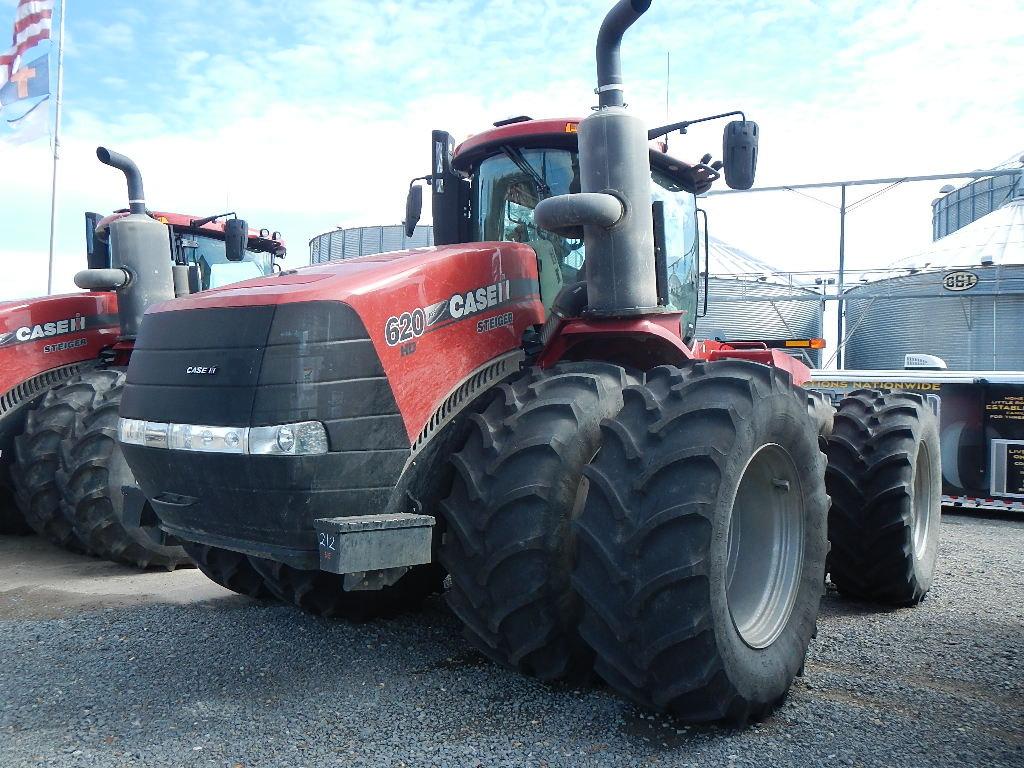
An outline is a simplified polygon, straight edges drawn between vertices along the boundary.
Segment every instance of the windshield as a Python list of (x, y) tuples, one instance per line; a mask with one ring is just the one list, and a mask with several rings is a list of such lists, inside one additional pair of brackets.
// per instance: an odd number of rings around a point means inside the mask
[(226, 259), (225, 244), (223, 240), (187, 232), (179, 233), (175, 232), (175, 258), (178, 263), (195, 264), (199, 266), (201, 289), (206, 290), (253, 278), (271, 274), (273, 269), (273, 257), (270, 253), (247, 250), (243, 261), (233, 262)]
[[(537, 227), (534, 222), (534, 208), (547, 196), (581, 192), (578, 155), (567, 150), (526, 149), (493, 156), (482, 161), (477, 169), (474, 187), (474, 210), (475, 238), (481, 241), (510, 241), (528, 244), (538, 253), (542, 301), (547, 308), (563, 285), (584, 279), (585, 247), (582, 240), (563, 237)], [(695, 197), (656, 169), (652, 174), (652, 199), (664, 201), (665, 207), (669, 295), (672, 308), (683, 313), (683, 335), (688, 338), (692, 335), (697, 303), (697, 274), (698, 246)]]

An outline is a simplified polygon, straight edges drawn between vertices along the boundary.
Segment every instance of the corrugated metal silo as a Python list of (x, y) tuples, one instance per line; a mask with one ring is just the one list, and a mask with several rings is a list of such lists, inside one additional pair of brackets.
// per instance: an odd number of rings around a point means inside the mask
[(846, 365), (850, 368), (875, 369), (902, 369), (906, 353), (924, 353), (939, 356), (954, 370), (1024, 370), (1024, 228), (1024, 198), (1018, 198), (940, 240), (907, 261), (906, 274), (872, 282), (848, 290), (846, 306)]
[[(793, 284), (782, 277), (775, 268), (738, 249), (712, 237), (710, 241), (710, 272), (707, 316), (698, 320), (696, 333), (697, 339), (750, 339), (817, 338), (822, 336), (823, 307), (816, 291), (811, 288)], [(817, 353), (813, 353), (812, 361), (818, 365)]]
[[(933, 201), (933, 239), (937, 240), (955, 232), (995, 210), (1021, 192), (1022, 172), (1016, 174), (976, 179)], [(997, 166), (998, 169), (1020, 168), (1022, 155), (1018, 153), (1012, 159)]]
[(433, 231), (431, 225), (419, 225), (411, 238), (406, 237), (403, 225), (357, 227), (345, 229), (340, 228), (317, 236), (310, 240), (310, 263), (315, 264), (330, 261), (433, 245)]

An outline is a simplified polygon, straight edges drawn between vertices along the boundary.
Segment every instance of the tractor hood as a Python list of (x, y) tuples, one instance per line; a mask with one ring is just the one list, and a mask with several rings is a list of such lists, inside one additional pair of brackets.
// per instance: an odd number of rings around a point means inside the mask
[[(351, 364), (336, 356), (349, 354), (357, 347), (375, 361), (355, 378), (384, 374), (391, 388), (410, 445), (452, 388), (496, 356), (521, 348), (524, 330), (544, 322), (544, 309), (540, 302), (536, 253), (527, 245), (501, 242), (428, 248), (365, 257), (289, 271), (157, 304), (147, 311), (134, 352), (121, 416), (178, 423), (241, 425), (317, 417), (317, 409), (284, 407), (276, 403), (299, 383), (319, 381), (318, 371), (341, 371)], [(331, 388), (324, 379), (317, 391), (326, 398)], [(196, 387), (219, 394), (205, 400)]]
[[(529, 278), (530, 269), (523, 270), (523, 262), (536, 262), (536, 256), (529, 247), (514, 243), (496, 242), (425, 248), (367, 256), (286, 271), (270, 276), (249, 280), (155, 305), (148, 313), (215, 307), (237, 307), (325, 300), (347, 302), (383, 292), (396, 302), (424, 305), (436, 299), (436, 289), (447, 284), (462, 273), (483, 273), (497, 281), (502, 275)], [(536, 277), (536, 267), (531, 272)]]
[(434, 443), (453, 412), (472, 401), (487, 384), (518, 370), (525, 330), (543, 322), (544, 311), (539, 299), (537, 256), (529, 246), (512, 243), (487, 243), (406, 251), (305, 268), (165, 302), (150, 309), (143, 320), (130, 363), (120, 409), (122, 418), (155, 423), (186, 425), (200, 435), (210, 427), (228, 429), (319, 422), (327, 434), (326, 454), (288, 457), (208, 453), (124, 444), (125, 456), (166, 529), (188, 539), (259, 552), (273, 551), (276, 557), (306, 568), (317, 566), (314, 520), (332, 515), (382, 513), (403, 494), (393, 495), (411, 458)]

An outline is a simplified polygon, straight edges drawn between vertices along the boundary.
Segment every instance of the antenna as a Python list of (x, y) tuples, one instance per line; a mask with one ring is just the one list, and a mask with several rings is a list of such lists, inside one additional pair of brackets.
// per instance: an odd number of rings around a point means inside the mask
[[(666, 50), (666, 81), (665, 88), (666, 110), (666, 123), (671, 120), (670, 110), (671, 111), (670, 99), (671, 87), (671, 52)], [(666, 154), (668, 150), (668, 135), (665, 138), (665, 142)]]
[(670, 120), (670, 100), (671, 78), (671, 52), (666, 50), (666, 84), (665, 88), (666, 94), (666, 120)]

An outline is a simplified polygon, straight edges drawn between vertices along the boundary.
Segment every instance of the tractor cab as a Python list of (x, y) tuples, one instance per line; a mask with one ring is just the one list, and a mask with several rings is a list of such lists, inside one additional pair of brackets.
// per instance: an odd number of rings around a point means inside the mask
[[(585, 280), (586, 252), (582, 230), (561, 234), (538, 226), (534, 216), (538, 203), (553, 197), (582, 191), (577, 135), (578, 119), (533, 120), (525, 117), (496, 123), (494, 129), (475, 135), (455, 148), (449, 133), (434, 131), (434, 172), (431, 178), (435, 244), (498, 241), (528, 244), (537, 254), (541, 301), (548, 312), (562, 288)], [(711, 179), (705, 167), (690, 165), (666, 155), (662, 145), (651, 143), (651, 201), (661, 201), (664, 214), (664, 244), (668, 292), (666, 310), (680, 314), (680, 337), (688, 341), (694, 336), (699, 294), (699, 230), (695, 195), (708, 189)]]
[[(280, 233), (248, 228), (244, 247), (239, 249), (240, 259), (229, 258), (225, 223), (217, 220), (202, 219), (182, 214), (163, 212), (150, 212), (150, 216), (168, 227), (173, 263), (188, 270), (191, 292), (211, 289), (248, 279), (270, 275), (278, 268), (277, 259), (284, 258), (287, 250)], [(108, 268), (111, 264), (109, 245), (109, 224), (128, 215), (128, 211), (123, 210), (102, 218), (96, 213), (86, 213), (88, 262), (91, 269)]]

